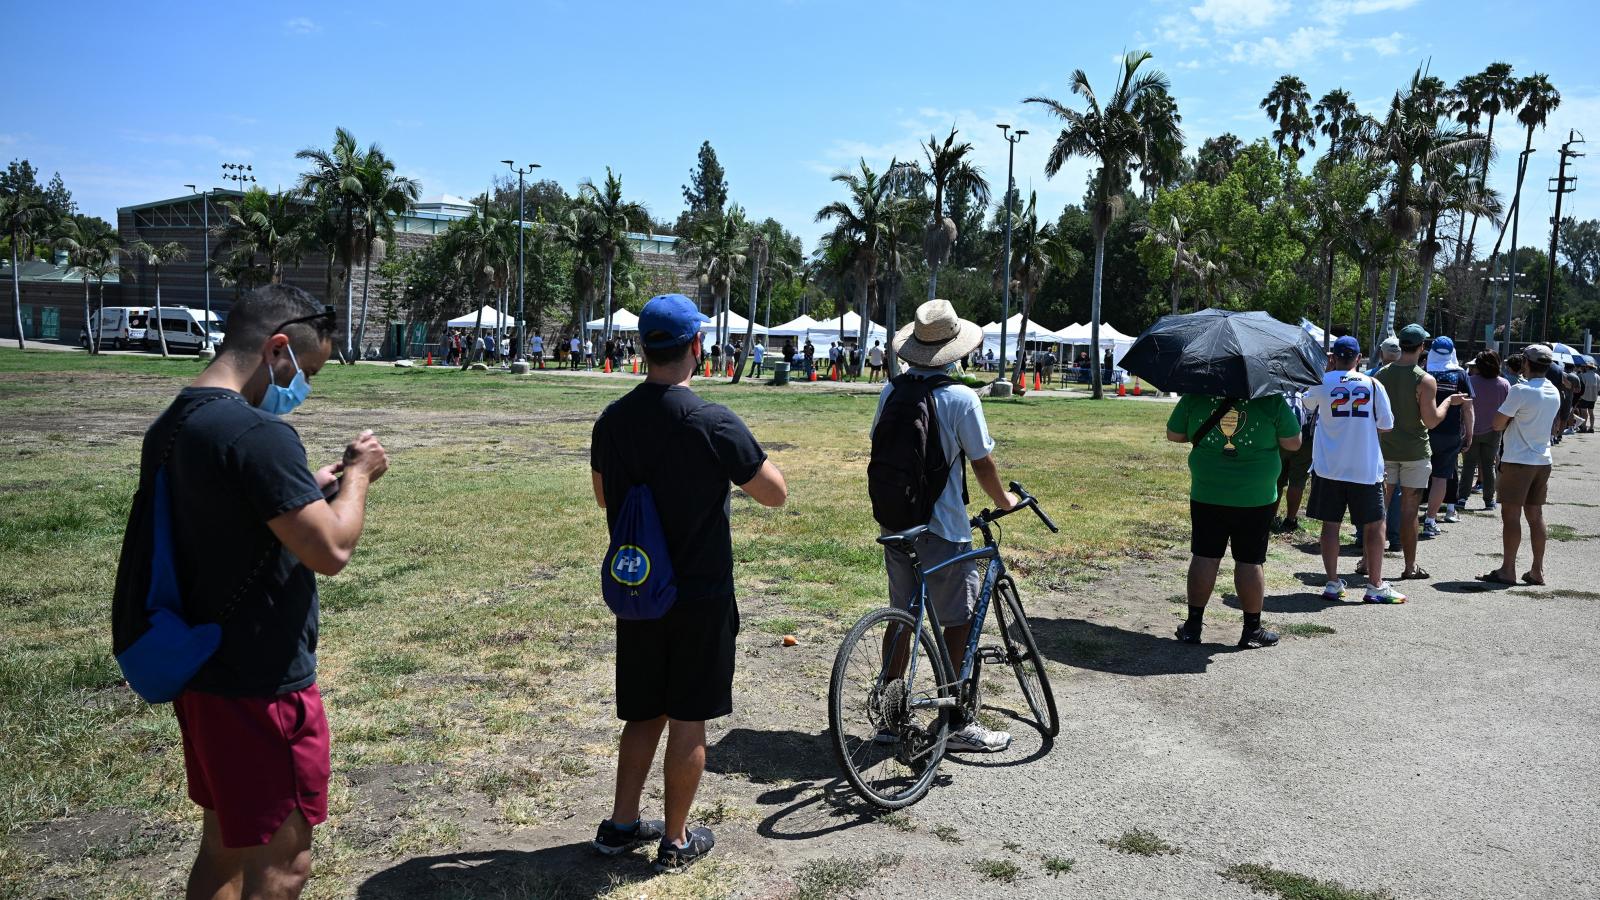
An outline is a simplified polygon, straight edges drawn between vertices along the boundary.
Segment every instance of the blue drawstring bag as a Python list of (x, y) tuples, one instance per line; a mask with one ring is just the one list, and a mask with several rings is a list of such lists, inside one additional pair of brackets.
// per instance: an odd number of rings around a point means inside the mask
[(155, 473), (148, 501), (152, 511), (149, 522), (151, 541), (149, 583), (143, 606), (147, 628), (115, 657), (130, 687), (143, 699), (151, 703), (166, 703), (175, 699), (200, 668), (215, 652), (221, 642), (221, 626), (214, 623), (191, 626), (183, 619), (183, 607), (174, 566), (170, 504), (165, 466)]
[(619, 619), (640, 620), (660, 619), (673, 606), (677, 598), (675, 578), (663, 531), (651, 491), (647, 485), (641, 484), (629, 488), (611, 530), (611, 541), (602, 567), (602, 594), (607, 605)]

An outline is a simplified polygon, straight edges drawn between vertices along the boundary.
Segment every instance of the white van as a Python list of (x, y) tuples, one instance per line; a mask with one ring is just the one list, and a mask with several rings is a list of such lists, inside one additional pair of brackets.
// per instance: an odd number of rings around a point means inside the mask
[[(224, 338), (222, 319), (212, 312), (208, 329), (201, 327), (207, 313), (203, 310), (192, 310), (183, 306), (162, 306), (160, 314), (160, 328), (164, 330), (168, 351), (187, 350), (197, 352), (208, 343), (214, 347), (220, 344)], [(159, 351), (161, 344), (161, 337), (153, 309), (148, 316), (143, 342), (144, 349)]]
[[(143, 345), (149, 307), (106, 307), (98, 312), (99, 341), (102, 348), (119, 349)], [(85, 331), (80, 338), (87, 347), (89, 333)]]

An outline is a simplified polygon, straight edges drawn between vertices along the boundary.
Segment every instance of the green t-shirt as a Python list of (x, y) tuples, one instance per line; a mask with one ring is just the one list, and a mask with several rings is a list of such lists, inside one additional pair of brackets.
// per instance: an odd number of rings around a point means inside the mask
[[(1199, 443), (1192, 446), (1188, 460), (1191, 473), (1191, 498), (1198, 502), (1235, 507), (1255, 507), (1274, 503), (1277, 499), (1277, 480), (1281, 467), (1278, 439), (1300, 436), (1301, 425), (1285, 398), (1279, 394), (1238, 403)], [(1223, 398), (1203, 395), (1184, 395), (1167, 421), (1167, 430), (1191, 436), (1215, 413)], [(1223, 453), (1230, 443), (1230, 435), (1234, 456)]]

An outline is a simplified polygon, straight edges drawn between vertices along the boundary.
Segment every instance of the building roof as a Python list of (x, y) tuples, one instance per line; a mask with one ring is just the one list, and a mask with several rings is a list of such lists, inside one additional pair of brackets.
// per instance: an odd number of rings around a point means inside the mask
[[(75, 266), (59, 265), (41, 259), (24, 260), (19, 264), (22, 282), (46, 283), (55, 282), (81, 284), (83, 279), (82, 271)], [(10, 259), (0, 259), (0, 277), (7, 281), (12, 279)], [(105, 282), (109, 284), (119, 283), (120, 279), (116, 272), (106, 276)], [(95, 279), (91, 279), (91, 283), (98, 283)]]

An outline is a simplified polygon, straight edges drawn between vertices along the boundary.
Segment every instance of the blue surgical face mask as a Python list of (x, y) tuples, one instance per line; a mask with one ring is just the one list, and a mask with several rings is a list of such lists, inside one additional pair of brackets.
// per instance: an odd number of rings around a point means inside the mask
[(285, 387), (277, 385), (270, 365), (268, 364), (269, 384), (257, 406), (265, 411), (280, 416), (286, 415), (305, 402), (310, 393), (310, 385), (291, 348), (284, 345), (297, 372)]

